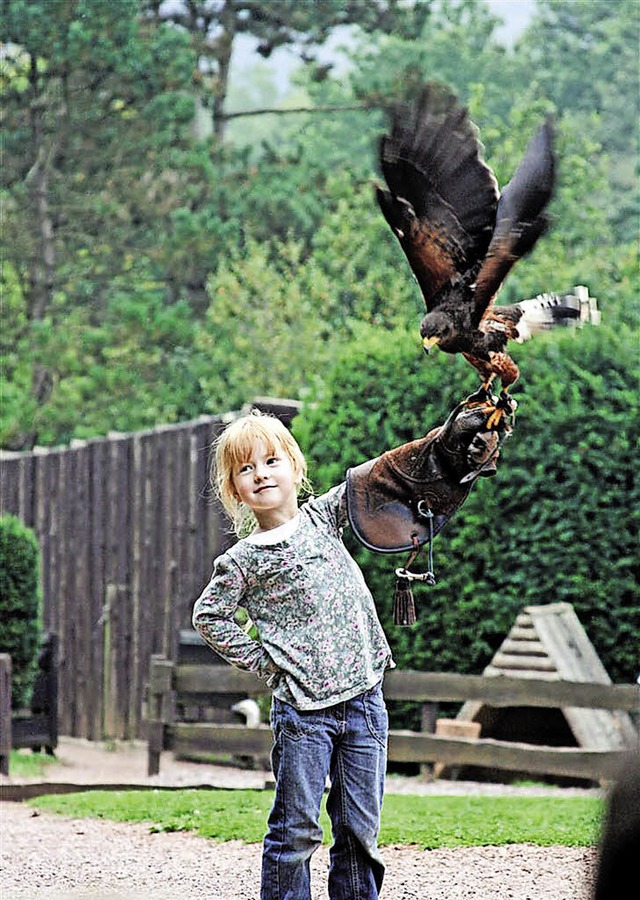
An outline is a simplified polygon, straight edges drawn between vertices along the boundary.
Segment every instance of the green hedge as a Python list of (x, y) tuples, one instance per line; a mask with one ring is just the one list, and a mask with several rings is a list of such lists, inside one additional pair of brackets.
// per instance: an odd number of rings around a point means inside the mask
[(0, 652), (10, 654), (12, 658), (12, 705), (15, 710), (28, 705), (37, 668), (37, 658), (42, 636), (39, 577), (39, 548), (35, 534), (16, 517), (4, 514), (0, 519), (0, 638)]
[[(513, 351), (522, 371), (514, 393), (519, 402), (514, 433), (504, 446), (496, 478), (479, 480), (465, 504), (435, 540), (436, 587), (415, 586), (419, 623), (403, 630), (392, 625), (391, 611), (395, 569), (405, 558), (372, 553), (349, 541), (373, 591), (399, 667), (477, 673), (488, 663), (523, 606), (561, 601), (571, 602), (613, 681), (635, 682), (639, 668), (640, 596), (637, 584), (639, 497), (637, 479), (638, 392), (637, 331), (599, 327), (546, 335)], [(426, 359), (415, 334), (363, 328), (319, 393), (294, 422), (294, 431), (307, 455), (316, 492), (340, 481), (348, 467), (422, 434), (441, 422), (456, 402), (477, 388), (477, 377), (463, 360), (440, 353)]]

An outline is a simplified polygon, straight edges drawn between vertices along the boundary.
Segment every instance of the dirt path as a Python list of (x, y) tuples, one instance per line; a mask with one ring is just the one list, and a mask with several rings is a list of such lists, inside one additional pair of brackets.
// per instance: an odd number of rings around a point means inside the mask
[[(23, 803), (0, 802), (0, 896), (5, 900), (140, 900), (259, 900), (260, 845), (235, 842), (219, 844), (188, 834), (152, 834), (147, 826), (86, 819), (78, 820), (40, 812)], [(427, 851), (405, 847), (384, 847), (387, 874), (382, 895), (383, 900), (590, 900), (596, 851), (582, 848), (543, 848), (526, 845), (509, 846)], [(177, 761), (165, 754), (158, 777), (147, 779), (145, 745), (126, 745), (109, 752), (99, 745), (66, 740), (59, 747), (60, 764), (48, 768), (44, 781), (77, 784), (137, 784), (151, 786), (214, 784), (221, 787), (262, 787), (270, 774)], [(540, 789), (519, 789), (455, 782), (431, 783), (415, 779), (390, 778), (388, 789), (396, 793), (465, 793), (474, 792), (540, 793)], [(314, 900), (326, 900), (327, 849), (323, 848), (313, 857)], [(2, 778), (3, 788), (21, 780)]]

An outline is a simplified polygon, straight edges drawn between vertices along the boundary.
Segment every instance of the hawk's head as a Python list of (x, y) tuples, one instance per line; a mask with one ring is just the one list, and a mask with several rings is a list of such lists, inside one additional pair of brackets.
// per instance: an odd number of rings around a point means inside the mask
[(442, 349), (446, 351), (453, 349), (453, 345), (457, 337), (457, 331), (451, 318), (447, 313), (441, 310), (435, 310), (426, 314), (422, 320), (420, 328), (420, 333), (423, 340), (423, 346), (427, 354), (432, 347), (437, 345)]

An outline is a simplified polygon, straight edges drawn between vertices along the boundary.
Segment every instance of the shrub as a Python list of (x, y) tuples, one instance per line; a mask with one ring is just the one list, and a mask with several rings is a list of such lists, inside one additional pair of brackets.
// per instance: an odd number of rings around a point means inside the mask
[[(415, 586), (418, 625), (405, 629), (392, 626), (391, 611), (395, 569), (407, 557), (372, 554), (349, 540), (376, 600), (399, 667), (477, 673), (488, 663), (523, 606), (562, 601), (571, 603), (613, 680), (633, 682), (638, 675), (637, 636), (640, 631), (640, 603), (635, 572), (640, 495), (635, 477), (634, 438), (638, 433), (638, 372), (634, 335), (630, 329), (601, 327), (545, 336), (514, 351), (523, 375), (513, 391), (520, 403), (513, 435), (504, 446), (496, 478), (478, 480), (466, 502), (435, 540), (436, 587)], [(425, 360), (415, 334), (363, 329), (325, 382), (324, 388), (294, 421), (294, 431), (307, 455), (316, 492), (341, 481), (348, 467), (423, 434), (442, 421), (456, 402), (476, 389), (478, 380), (463, 359), (440, 354)]]
[(2, 626), (0, 633), (0, 652), (10, 654), (12, 658), (12, 706), (17, 709), (28, 704), (37, 668), (37, 656), (41, 638), (39, 571), (39, 547), (34, 533), (17, 518), (11, 515), (0, 516), (0, 619)]

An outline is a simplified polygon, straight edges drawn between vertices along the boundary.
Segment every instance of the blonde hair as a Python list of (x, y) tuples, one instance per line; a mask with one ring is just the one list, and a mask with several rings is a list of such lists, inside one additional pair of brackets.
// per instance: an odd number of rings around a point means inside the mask
[(235, 472), (251, 455), (253, 449), (258, 442), (263, 442), (269, 454), (285, 453), (292, 463), (295, 475), (299, 477), (298, 493), (311, 491), (307, 476), (307, 465), (306, 460), (297, 442), (285, 425), (277, 417), (253, 409), (249, 414), (241, 416), (230, 423), (214, 442), (210, 478), (217, 495), (233, 523), (233, 529), (239, 537), (251, 532), (258, 525), (251, 510), (238, 500), (233, 478)]

